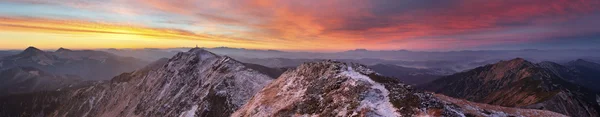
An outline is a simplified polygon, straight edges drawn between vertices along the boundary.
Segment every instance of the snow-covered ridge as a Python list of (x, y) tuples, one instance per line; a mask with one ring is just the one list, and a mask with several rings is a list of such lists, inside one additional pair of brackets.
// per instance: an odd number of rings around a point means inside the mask
[(372, 80), (367, 76), (363, 75), (366, 74), (374, 73), (373, 72), (367, 69), (360, 69), (364, 71), (360, 72), (355, 71), (353, 67), (349, 66), (348, 66), (346, 70), (342, 71), (341, 75), (344, 75), (358, 81), (366, 82), (370, 84), (371, 85), (370, 90), (368, 90), (364, 97), (364, 99), (360, 102), (360, 106), (355, 111), (359, 111), (363, 109), (372, 109), (373, 112), (377, 115), (388, 117), (395, 116), (399, 116), (399, 115), (396, 110), (390, 102), (390, 100), (388, 96), (389, 92), (383, 85), (376, 82)]
[[(532, 110), (513, 112), (515, 111), (507, 112), (494, 108), (478, 108), (481, 106), (468, 106), (472, 103), (456, 103), (445, 101), (452, 98), (445, 97), (442, 100), (435, 95), (416, 90), (407, 85), (401, 83), (378, 75), (371, 70), (361, 65), (349, 63), (345, 63), (333, 61), (322, 61), (302, 64), (297, 69), (287, 72), (260, 91), (245, 105), (234, 113), (232, 116), (242, 116), (246, 117), (261, 116), (368, 116), (383, 117), (406, 116), (518, 116), (523, 116), (523, 114), (533, 112), (540, 116), (549, 115), (561, 115), (552, 112)], [(499, 114), (487, 114), (484, 112), (496, 112)], [(462, 107), (470, 107), (468, 110)]]

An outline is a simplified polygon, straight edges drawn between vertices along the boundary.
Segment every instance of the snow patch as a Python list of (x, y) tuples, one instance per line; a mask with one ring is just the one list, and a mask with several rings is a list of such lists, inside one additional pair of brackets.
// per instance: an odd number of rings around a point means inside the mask
[(197, 111), (198, 107), (198, 105), (193, 105), (195, 106), (192, 106), (190, 110), (182, 112), (179, 117), (195, 117), (195, 112)]
[(155, 99), (158, 100), (159, 100), (163, 97), (166, 90), (167, 89), (170, 87), (171, 81), (167, 81), (167, 84), (166, 82), (165, 87), (164, 85), (160, 92), (157, 98)]
[(389, 95), (389, 91), (382, 85), (372, 80), (368, 77), (362, 74), (357, 72), (350, 66), (348, 66), (347, 71), (343, 71), (342, 74), (356, 80), (361, 81), (367, 82), (371, 84), (371, 90), (367, 91), (365, 97), (366, 98), (361, 101), (359, 108), (357, 108), (357, 112), (363, 109), (368, 109), (373, 111), (377, 115), (372, 115), (375, 116), (380, 116), (389, 117), (400, 116), (397, 112), (396, 108), (391, 104), (388, 95)]
[(600, 98), (597, 94), (596, 96), (596, 101), (599, 106), (600, 104)]
[(39, 76), (39, 71), (29, 71), (29, 73), (34, 75), (35, 76)]
[(465, 117), (465, 114), (459, 111), (454, 109), (455, 108), (450, 108), (449, 106), (445, 106), (445, 109), (448, 110), (449, 110), (457, 114), (461, 117)]

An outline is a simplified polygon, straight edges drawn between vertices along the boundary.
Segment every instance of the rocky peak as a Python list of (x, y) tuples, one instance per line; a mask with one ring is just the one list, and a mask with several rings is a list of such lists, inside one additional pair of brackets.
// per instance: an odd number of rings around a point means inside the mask
[(173, 58), (190, 57), (198, 57), (202, 60), (210, 58), (221, 57), (213, 53), (202, 48), (200, 48), (196, 47), (191, 49), (187, 52), (181, 52), (174, 56)]
[(206, 50), (203, 48), (196, 47), (194, 48), (193, 48), (189, 50), (188, 51), (188, 52), (195, 53), (208, 54), (206, 53), (215, 54), (211, 52)]

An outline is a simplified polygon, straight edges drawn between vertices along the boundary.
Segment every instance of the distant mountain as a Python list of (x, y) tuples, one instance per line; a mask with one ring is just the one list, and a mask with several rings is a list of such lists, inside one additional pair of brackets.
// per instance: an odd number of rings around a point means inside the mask
[(98, 51), (86, 50), (71, 50), (63, 48), (58, 49), (56, 52), (48, 52), (40, 50), (34, 47), (29, 47), (20, 53), (15, 55), (3, 57), (0, 61), (0, 70), (10, 69), (16, 67), (34, 67), (53, 74), (71, 74), (80, 76), (86, 80), (105, 80), (124, 72), (129, 72), (142, 67), (148, 63), (141, 60), (129, 57), (121, 57), (110, 53)]
[(62, 88), (73, 87), (81, 83), (83, 79), (77, 76), (71, 75), (57, 75), (46, 72), (35, 68), (29, 67), (17, 67), (6, 70), (0, 72), (0, 96), (10, 95), (12, 94), (29, 93), (39, 91), (50, 91), (59, 90)]
[(154, 61), (158, 60), (162, 58), (169, 58), (175, 55), (180, 52), (184, 52), (181, 50), (176, 50), (158, 49), (109, 49), (105, 50), (99, 50), (102, 51), (114, 54), (119, 56), (128, 57), (132, 57), (140, 59), (147, 61)]
[(272, 68), (256, 64), (247, 63), (243, 63), (246, 67), (250, 68), (259, 72), (267, 75), (273, 78), (277, 78), (278, 77), (286, 71), (293, 68)]
[(109, 116), (113, 117), (122, 116), (202, 116), (219, 117), (228, 116), (244, 104), (257, 92), (274, 79), (231, 58), (217, 55), (199, 48), (195, 48), (185, 52), (181, 52), (169, 59), (162, 59), (134, 72), (126, 73), (116, 76), (109, 82), (100, 83), (87, 87), (65, 91), (55, 92), (44, 92), (33, 94), (14, 95), (0, 98), (0, 116)]
[(598, 102), (600, 99), (597, 92), (568, 81), (570, 77), (561, 77), (562, 71), (557, 69), (569, 69), (554, 63), (544, 62), (539, 64), (535, 64), (520, 58), (507, 61), (502, 61), (498, 63), (476, 68), (472, 70), (459, 73), (441, 78), (427, 84), (419, 86), (431, 91), (447, 95), (453, 97), (466, 99), (472, 101), (496, 105), (512, 107), (533, 108), (553, 111), (570, 116), (585, 117), (595, 117), (600, 116), (600, 106)]
[(252, 97), (250, 101), (232, 115), (236, 117), (299, 116), (364, 116), (368, 117), (423, 116), (447, 116), (451, 117), (470, 116), (564, 116), (553, 112), (536, 110), (507, 108), (474, 103), (451, 98), (440, 95), (435, 95), (416, 90), (407, 85), (402, 84), (394, 79), (376, 75), (373, 71), (364, 66), (356, 64), (348, 64), (340, 62), (330, 61), (321, 61), (302, 64), (297, 68), (291, 71), (285, 73)]
[(591, 89), (595, 90), (596, 92), (600, 92), (600, 85), (597, 84), (600, 83), (600, 64), (592, 62), (587, 61), (582, 59), (577, 59), (579, 60), (571, 61), (563, 65), (551, 62), (543, 62), (539, 63), (540, 67), (543, 67), (554, 73), (560, 77), (561, 78), (572, 83), (578, 84), (588, 88)]
[(404, 67), (395, 65), (383, 64), (375, 64), (377, 65), (369, 66), (369, 68), (382, 75), (391, 77), (396, 78), (401, 81), (407, 84), (411, 84), (416, 85), (430, 82), (443, 76), (448, 75), (449, 75), (456, 72), (455, 71), (448, 69), (435, 69), (421, 68), (423, 69)]
[(20, 53), (17, 51), (0, 51), (0, 58), (6, 57), (7, 56), (14, 55)]
[[(389, 60), (373, 58), (364, 58), (362, 59), (333, 59), (333, 60), (351, 63), (358, 63), (371, 66), (379, 64), (392, 65), (402, 66), (407, 67), (429, 69), (436, 69), (454, 71), (461, 71), (470, 69), (484, 65), (494, 63), (500, 61), (495, 59), (493, 60), (477, 61), (415, 61), (393, 60)], [(300, 59), (278, 58), (254, 58), (238, 57), (235, 59), (247, 63), (251, 63), (276, 68), (281, 68), (296, 67), (301, 64), (307, 62), (311, 62), (322, 61), (326, 59)]]
[[(501, 60), (511, 59), (517, 57), (521, 57), (534, 62), (549, 61), (561, 63), (576, 59), (581, 58), (594, 62), (600, 61), (600, 50), (596, 49), (576, 49), (554, 50), (538, 50), (534, 49), (514, 50), (475, 50), (453, 51), (422, 51), (400, 50), (370, 50), (360, 49), (338, 52), (322, 53), (324, 52), (295, 52), (267, 50), (258, 50), (239, 48), (218, 47), (216, 48), (204, 48), (219, 55), (228, 56), (245, 63), (257, 64), (274, 68), (279, 68), (296, 67), (305, 62), (312, 62), (326, 60), (333, 60), (358, 63), (366, 65), (386, 64), (417, 68), (436, 68), (451, 69), (455, 71), (463, 71), (472, 69), (483, 65), (495, 63)], [(104, 51), (123, 56), (133, 57), (142, 59), (152, 61), (165, 57), (170, 57), (179, 52), (188, 50), (190, 48), (168, 48), (164, 49), (150, 48), (145, 49), (109, 49)]]

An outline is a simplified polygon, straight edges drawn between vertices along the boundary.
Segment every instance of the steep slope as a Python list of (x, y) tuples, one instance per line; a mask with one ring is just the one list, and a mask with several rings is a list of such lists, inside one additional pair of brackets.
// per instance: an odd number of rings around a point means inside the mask
[(547, 62), (542, 62), (537, 65), (539, 65), (551, 71), (556, 74), (561, 78), (567, 81), (584, 86), (585, 87), (595, 90), (596, 92), (600, 92), (600, 86), (597, 84), (600, 83), (600, 64), (595, 63), (586, 61), (581, 59), (571, 61), (563, 65), (555, 64), (557, 63)]
[(502, 61), (498, 63), (476, 68), (472, 70), (444, 77), (427, 84), (420, 86), (430, 91), (447, 95), (452, 97), (461, 98), (477, 102), (510, 107), (517, 107), (534, 108), (548, 110), (572, 116), (599, 116), (600, 107), (597, 101), (598, 94), (591, 90), (569, 82), (559, 77), (556, 73), (541, 66), (546, 66), (546, 63), (540, 65), (534, 64), (523, 59), (518, 58), (508, 61)]
[[(196, 48), (186, 52), (179, 53), (167, 61), (160, 60), (145, 68), (129, 73), (122, 74), (114, 78), (109, 82), (101, 83), (88, 87), (72, 90), (54, 93), (48, 93), (48, 95), (40, 94), (29, 98), (39, 99), (39, 97), (55, 99), (57, 101), (50, 101), (35, 103), (31, 106), (19, 107), (5, 107), (15, 110), (36, 110), (34, 114), (43, 113), (44, 116), (108, 116), (112, 117), (131, 116), (228, 116), (244, 104), (250, 97), (261, 89), (270, 82), (273, 78), (247, 67), (243, 64), (228, 57), (218, 56), (212, 53), (199, 48)], [(20, 100), (15, 98), (24, 95), (17, 95), (13, 97), (4, 97), (0, 104), (10, 104)], [(0, 116), (24, 115), (18, 112), (2, 112), (0, 108)], [(42, 107), (55, 107), (52, 109), (45, 109)], [(39, 108), (33, 109), (27, 109), (32, 106)], [(26, 108), (24, 109), (14, 109), (16, 108)]]
[(46, 52), (33, 47), (29, 47), (19, 54), (5, 57), (0, 60), (0, 70), (9, 69), (15, 67), (32, 67), (40, 69), (53, 74), (71, 74), (80, 76), (88, 80), (107, 80), (114, 76), (124, 72), (129, 72), (142, 67), (148, 63), (134, 58), (117, 56), (106, 52), (86, 50), (76, 50), (76, 51), (63, 48), (58, 49), (56, 52)]
[(454, 72), (450, 70), (440, 69), (421, 69), (404, 67), (395, 65), (385, 64), (375, 64), (377, 65), (369, 66), (369, 68), (370, 68), (376, 72), (381, 74), (382, 75), (397, 78), (401, 81), (407, 84), (412, 84), (417, 85), (425, 83), (430, 82), (445, 75), (449, 75)]
[(250, 101), (232, 115), (236, 117), (245, 116), (243, 117), (288, 116), (383, 116), (387, 117), (402, 116), (516, 116), (564, 116), (559, 114), (547, 111), (524, 109), (510, 109), (494, 106), (479, 105), (475, 103), (470, 103), (447, 97), (432, 94), (419, 91), (412, 88), (408, 85), (401, 84), (397, 80), (387, 77), (382, 77), (364, 66), (356, 64), (350, 64), (333, 61), (323, 61), (321, 62), (305, 63), (294, 69), (285, 73), (252, 97)]
[(0, 96), (3, 96), (13, 94), (26, 93), (38, 91), (49, 91), (58, 90), (62, 88), (68, 87), (72, 87), (83, 81), (80, 77), (72, 75), (59, 75), (51, 74), (41, 70), (35, 68), (27, 67), (17, 67), (11, 69), (5, 70), (0, 72)]

